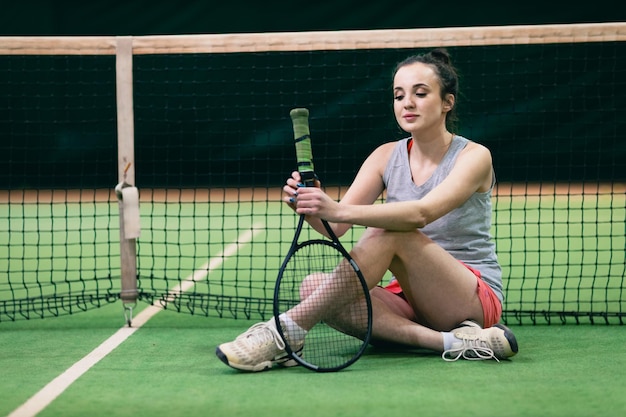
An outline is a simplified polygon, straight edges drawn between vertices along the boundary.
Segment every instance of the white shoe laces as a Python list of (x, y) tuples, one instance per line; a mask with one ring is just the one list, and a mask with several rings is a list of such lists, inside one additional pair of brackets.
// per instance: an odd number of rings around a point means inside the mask
[(446, 361), (456, 361), (461, 358), (468, 360), (481, 360), (494, 359), (499, 362), (492, 349), (488, 347), (486, 342), (476, 338), (463, 337), (461, 341), (454, 344), (460, 346), (445, 350), (442, 354), (442, 358)]
[(260, 347), (273, 342), (281, 350), (285, 350), (285, 344), (277, 329), (266, 322), (261, 322), (252, 326), (244, 333), (239, 338), (246, 338), (249, 343), (256, 347)]

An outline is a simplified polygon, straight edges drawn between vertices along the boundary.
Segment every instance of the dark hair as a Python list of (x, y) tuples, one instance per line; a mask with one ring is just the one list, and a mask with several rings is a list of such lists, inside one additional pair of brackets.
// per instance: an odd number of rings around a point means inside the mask
[(400, 68), (409, 65), (416, 63), (422, 63), (432, 66), (440, 81), (441, 93), (441, 99), (444, 100), (447, 94), (452, 94), (455, 98), (455, 104), (446, 116), (446, 125), (449, 131), (453, 131), (457, 121), (456, 103), (459, 97), (459, 84), (457, 71), (451, 62), (450, 56), (447, 50), (443, 48), (437, 48), (427, 53), (410, 56), (397, 64), (393, 72), (393, 79)]

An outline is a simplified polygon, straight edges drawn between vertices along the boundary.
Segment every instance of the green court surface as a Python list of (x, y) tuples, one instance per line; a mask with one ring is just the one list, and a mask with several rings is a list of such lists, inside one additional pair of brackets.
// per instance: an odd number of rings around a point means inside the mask
[[(158, 313), (99, 361), (41, 410), (38, 416), (178, 416), (253, 417), (296, 416), (487, 416), (626, 416), (626, 348), (626, 332), (623, 325), (588, 324), (587, 318), (579, 326), (571, 316), (563, 326), (555, 316), (550, 326), (540, 319), (536, 325), (508, 318), (521, 346), (519, 354), (507, 362), (443, 361), (438, 354), (425, 351), (388, 351), (372, 348), (354, 365), (338, 373), (318, 374), (301, 368), (281, 369), (255, 374), (241, 373), (225, 366), (214, 355), (216, 346), (237, 336), (255, 321), (217, 317), (217, 311), (202, 307), (178, 313), (170, 309)], [(500, 200), (495, 208), (494, 230), (508, 290), (505, 309), (564, 311), (594, 311), (623, 312), (624, 224), (623, 195), (612, 199), (517, 201)], [(211, 279), (197, 281), (196, 295), (214, 291), (226, 296), (259, 297), (270, 295), (278, 266), (293, 234), (294, 213), (282, 211), (280, 203), (264, 203), (237, 206), (181, 203), (143, 204), (138, 260), (142, 290), (162, 295), (191, 273), (247, 231), (254, 231), (251, 240), (212, 272)], [(3, 290), (16, 299), (31, 293), (46, 295), (58, 290), (72, 300), (75, 295), (118, 291), (119, 277), (106, 276), (119, 268), (118, 229), (110, 223), (116, 215), (114, 203), (89, 206), (19, 206), (21, 221), (11, 205), (0, 205), (11, 240), (0, 252), (13, 283), (32, 283), (27, 289)], [(69, 311), (44, 310), (37, 303), (29, 319), (14, 313), (4, 313), (0, 328), (0, 414), (14, 417), (32, 415), (15, 413), (34, 395), (125, 327), (124, 306), (116, 299), (100, 308), (78, 304)], [(31, 269), (31, 259), (36, 259), (51, 279)], [(86, 269), (95, 278), (81, 280)], [(140, 300), (135, 315), (148, 304)]]
[[(241, 373), (225, 366), (214, 355), (215, 346), (243, 332), (252, 321), (210, 318), (161, 311), (80, 377), (38, 415), (71, 417), (76, 416), (225, 416), (405, 416), (409, 415), (436, 416), (617, 416), (626, 414), (626, 398), (623, 394), (626, 383), (626, 333), (622, 326), (560, 325), (512, 326), (521, 347), (518, 355), (505, 362), (443, 361), (437, 354), (424, 351), (387, 351), (370, 348), (356, 364), (340, 372), (319, 374), (302, 368), (280, 369), (254, 374)], [(47, 319), (0, 323), (0, 415), (8, 415), (41, 389), (123, 327), (124, 319), (121, 305), (117, 303), (102, 308), (74, 315)]]

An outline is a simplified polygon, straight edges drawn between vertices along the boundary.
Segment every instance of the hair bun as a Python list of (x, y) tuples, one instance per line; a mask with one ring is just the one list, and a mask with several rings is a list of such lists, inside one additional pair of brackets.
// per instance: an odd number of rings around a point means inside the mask
[(432, 58), (445, 64), (450, 65), (451, 63), (451, 59), (449, 54), (446, 49), (442, 48), (437, 48), (429, 52), (432, 57)]

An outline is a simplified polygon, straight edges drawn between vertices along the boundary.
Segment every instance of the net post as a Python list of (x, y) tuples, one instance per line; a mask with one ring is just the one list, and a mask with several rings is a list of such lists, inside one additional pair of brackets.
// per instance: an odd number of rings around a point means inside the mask
[[(127, 187), (134, 187), (135, 181), (134, 154), (134, 123), (133, 100), (133, 38), (129, 36), (118, 36), (116, 40), (116, 95), (118, 139), (118, 177), (119, 185), (115, 188), (118, 192)], [(124, 305), (125, 312), (132, 309), (129, 305), (134, 304), (138, 298), (137, 279), (136, 250), (136, 240), (135, 233), (128, 237), (125, 224), (125, 205), (123, 199), (119, 198), (120, 238), (121, 280), (121, 290), (120, 297)], [(131, 324), (132, 315), (124, 314), (129, 327)]]

